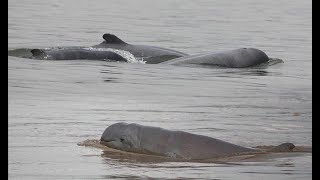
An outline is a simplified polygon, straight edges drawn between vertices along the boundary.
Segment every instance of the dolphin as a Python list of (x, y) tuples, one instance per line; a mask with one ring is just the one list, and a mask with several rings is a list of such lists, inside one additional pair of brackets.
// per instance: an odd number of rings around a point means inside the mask
[(120, 55), (114, 52), (109, 50), (105, 50), (90, 48), (90, 49), (79, 47), (74, 47), (70, 48), (62, 48), (42, 49), (33, 49), (31, 50), (32, 56), (32, 58), (37, 59), (58, 60), (80, 60), (84, 59), (91, 60), (101, 60), (122, 61), (127, 61), (127, 59), (126, 59)]
[[(115, 123), (106, 128), (101, 137), (100, 144), (116, 149), (135, 153), (156, 155), (180, 159), (193, 160), (199, 160), (246, 154), (254, 154), (265, 153), (262, 150), (244, 147), (210, 137), (201, 135), (194, 134), (182, 131), (177, 131), (167, 130), (162, 128), (149, 126), (145, 126), (133, 123), (132, 124), (124, 123)], [(271, 149), (270, 152), (284, 152), (291, 151), (295, 146), (291, 143), (284, 143)]]
[(135, 45), (127, 43), (122, 40), (115, 35), (107, 33), (103, 35), (103, 38), (105, 40), (101, 43), (97, 45), (92, 46), (92, 47), (97, 48), (110, 48), (124, 50), (129, 52), (138, 58), (142, 58), (146, 63), (150, 64), (154, 64), (166, 61), (175, 58), (187, 56), (188, 54), (174, 50), (160, 47), (144, 45)]
[(210, 53), (194, 55), (187, 56), (174, 59), (164, 62), (160, 63), (162, 64), (181, 65), (205, 65), (218, 66), (232, 68), (243, 68), (252, 66), (264, 63), (269, 61), (269, 57), (262, 51), (258, 49), (252, 48), (242, 48), (238, 49), (231, 50), (215, 53)]

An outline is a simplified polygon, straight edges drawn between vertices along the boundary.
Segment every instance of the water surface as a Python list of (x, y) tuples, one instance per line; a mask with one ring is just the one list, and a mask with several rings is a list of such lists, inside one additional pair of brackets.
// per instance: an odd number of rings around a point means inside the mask
[(232, 164), (169, 162), (150, 162), (142, 163), (106, 158), (100, 149), (80, 146), (76, 143), (89, 139), (98, 139), (106, 127), (117, 122), (137, 123), (210, 136), (243, 146), (276, 145), (285, 142), (291, 142), (299, 146), (312, 146), (312, 68), (311, 1), (287, 1), (283, 0), (257, 1), (252, 0), (230, 1), (189, 0), (161, 1), (115, 1), (55, 0), (49, 1), (31, 0), (27, 2), (19, 0), (10, 0), (8, 7), (8, 49), (62, 46), (88, 46), (101, 43), (103, 33), (114, 33), (128, 43), (151, 45), (174, 49), (190, 54), (227, 50), (244, 47), (254, 47), (265, 51), (269, 56), (281, 59), (285, 62), (262, 68), (227, 69), (221, 68), (180, 67), (169, 65), (106, 62), (102, 61), (41, 61), (8, 56), (9, 146), (9, 179), (110, 179), (114, 178), (133, 179), (150, 178), (173, 179), (185, 178), (207, 179), (311, 179), (312, 169), (312, 154), (274, 159), (261, 162), (247, 162)]

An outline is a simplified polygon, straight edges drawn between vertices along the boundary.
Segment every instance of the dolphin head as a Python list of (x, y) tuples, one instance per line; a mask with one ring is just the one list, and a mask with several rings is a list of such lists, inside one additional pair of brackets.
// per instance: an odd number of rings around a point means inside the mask
[(102, 135), (100, 141), (100, 143), (109, 147), (121, 150), (130, 151), (135, 151), (139, 148), (140, 144), (139, 134), (140, 128), (137, 124), (117, 123), (113, 124), (106, 128), (106, 129)]

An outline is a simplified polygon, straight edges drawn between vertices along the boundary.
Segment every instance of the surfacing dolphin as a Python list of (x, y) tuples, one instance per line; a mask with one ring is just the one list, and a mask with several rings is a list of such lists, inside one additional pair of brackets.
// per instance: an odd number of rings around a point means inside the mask
[(222, 52), (216, 53), (212, 53), (196, 55), (192, 55), (178, 58), (164, 62), (160, 63), (162, 64), (183, 65), (193, 64), (196, 65), (204, 65), (208, 66), (208, 65), (225, 67), (234, 68), (241, 68), (248, 67), (261, 64), (269, 61), (269, 57), (262, 51), (258, 49), (252, 48), (239, 48), (241, 49), (230, 50)]
[[(193, 134), (187, 132), (166, 130), (158, 127), (145, 126), (137, 124), (117, 123), (106, 128), (100, 139), (100, 144), (102, 144), (112, 148), (135, 153), (157, 155), (180, 159), (193, 160), (200, 160), (246, 154), (254, 154), (263, 153), (263, 151), (256, 149), (248, 148), (229, 143), (224, 141), (206, 136)], [(270, 152), (287, 152), (292, 150), (295, 146), (291, 143), (285, 143), (271, 149)]]
[(105, 50), (90, 48), (73, 47), (71, 48), (62, 48), (42, 49), (33, 49), (31, 50), (32, 56), (32, 58), (36, 59), (57, 60), (80, 60), (84, 59), (89, 60), (102, 60), (123, 61), (127, 61), (127, 59), (126, 59), (120, 55), (114, 52), (109, 50)]
[(154, 46), (142, 45), (137, 45), (129, 44), (125, 42), (116, 36), (112, 34), (107, 33), (103, 35), (103, 37), (104, 41), (101, 43), (97, 45), (92, 46), (92, 47), (99, 48), (110, 48), (124, 50), (129, 52), (134, 55), (134, 56), (139, 58), (143, 58), (144, 61), (149, 64), (154, 64), (166, 61), (172, 59), (185, 56), (189, 55), (175, 50), (159, 47)]

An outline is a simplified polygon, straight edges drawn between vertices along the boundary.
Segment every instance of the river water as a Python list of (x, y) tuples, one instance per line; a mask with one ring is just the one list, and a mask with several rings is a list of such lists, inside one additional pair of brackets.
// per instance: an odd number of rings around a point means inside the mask
[(178, 179), (311, 179), (312, 171), (312, 153), (257, 162), (247, 162), (232, 164), (181, 162), (135, 162), (103, 157), (101, 149), (90, 147), (78, 146), (77, 143), (90, 139), (99, 139), (106, 127), (117, 122), (126, 122), (160, 127), (173, 130), (181, 130), (216, 138), (240, 145), (250, 147), (261, 145), (275, 145), (285, 142), (291, 142), (299, 146), (312, 146), (312, 13), (312, 0), (271, 0), (267, 1), (245, 0), (234, 1), (188, 0), (137, 1), (99, 0), (94, 1), (80, 0), (53, 0), (49, 1), (33, 0), (9, 0), (8, 9), (8, 49), (40, 47), (69, 46), (90, 46), (102, 42), (103, 33), (113, 33), (128, 43), (135, 44), (153, 45), (177, 50), (190, 54), (229, 50), (244, 47), (253, 47), (263, 50), (271, 57), (283, 59), (284, 63), (277, 64), (264, 68), (227, 69), (223, 68), (183, 67), (169, 65), (107, 62), (101, 61), (42, 61), (8, 56), (8, 96), (9, 112), (8, 127), (9, 179), (141, 179), (145, 178)]

